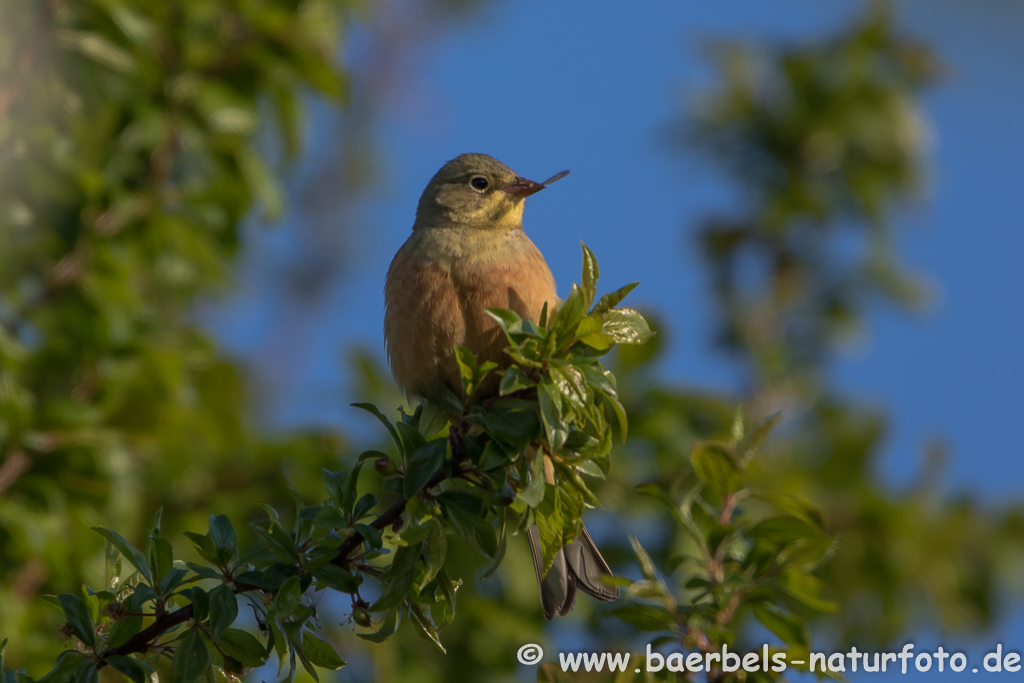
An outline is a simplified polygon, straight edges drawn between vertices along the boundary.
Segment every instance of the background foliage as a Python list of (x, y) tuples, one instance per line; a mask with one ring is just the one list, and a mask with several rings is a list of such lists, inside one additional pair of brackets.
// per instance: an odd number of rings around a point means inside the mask
[[(337, 53), (357, 24), (377, 9), (337, 1), (188, 2), (165, 6), (124, 0), (5, 4), (0, 42), (0, 633), (11, 636), (5, 664), (41, 676), (56, 660), (62, 616), (38, 599), (43, 594), (75, 593), (83, 582), (101, 586), (109, 574), (101, 540), (88, 527), (109, 526), (141, 546), (154, 510), (164, 508), (161, 536), (173, 543), (175, 556), (199, 560), (180, 531), (203, 531), (211, 511), (237, 520), (243, 548), (257, 540), (240, 522), (266, 518), (258, 503), (285, 511), (293, 506), (286, 484), (307, 500), (323, 499), (320, 471), (351, 468), (354, 452), (337, 433), (264, 434), (248, 415), (244, 377), (193, 321), (197, 300), (226, 287), (244, 216), (283, 210), (275, 178), (288, 174), (288, 156), (298, 150), (305, 98), (323, 97), (352, 110), (367, 105), (344, 97), (360, 65), (338, 66)], [(890, 643), (933, 621), (955, 631), (991, 624), (1013, 567), (1020, 565), (1024, 522), (1019, 506), (1002, 509), (946, 498), (935, 483), (940, 451), (910, 490), (889, 490), (876, 476), (886, 417), (835, 392), (828, 373), (837, 346), (880, 300), (902, 308), (920, 302), (921, 290), (898, 262), (893, 215), (925, 175), (918, 96), (942, 74), (928, 48), (899, 35), (883, 5), (878, 6), (831, 40), (757, 50), (729, 43), (715, 49), (719, 80), (678, 118), (678, 139), (733, 178), (745, 201), (732, 213), (706, 219), (699, 237), (720, 323), (717, 344), (736, 360), (749, 388), (741, 397), (664, 384), (654, 370), (664, 337), (618, 355), (612, 364), (630, 424), (629, 441), (613, 448), (608, 478), (593, 493), (614, 519), (600, 518), (602, 549), (615, 569), (638, 580), (627, 600), (601, 609), (581, 600), (576, 612), (593, 613), (576, 639), (594, 650), (642, 650), (655, 631), (695, 649), (726, 641), (744, 647), (767, 638), (794, 647), (816, 645)], [(543, 637), (529, 559), (513, 548), (494, 577), (478, 582), (490, 562), (465, 543), (451, 542), (445, 570), (461, 580), (458, 617), (441, 633), (447, 656), (406, 628), (382, 645), (364, 645), (350, 634), (352, 606), (326, 596), (318, 606), (323, 634), (349, 660), (348, 677), (369, 680), (497, 680), (514, 675), (516, 647)], [(773, 549), (795, 543), (821, 583), (772, 595), (766, 606), (732, 580), (756, 559), (748, 550), (759, 542)], [(717, 479), (701, 462), (741, 462), (734, 406), (757, 418), (783, 408), (786, 420), (738, 478)], [(363, 360), (358, 400), (395, 403), (385, 371)], [(804, 521), (797, 530), (760, 527), (773, 503)], [(773, 500), (754, 503), (750, 490)], [(700, 494), (695, 520), (686, 517)]]

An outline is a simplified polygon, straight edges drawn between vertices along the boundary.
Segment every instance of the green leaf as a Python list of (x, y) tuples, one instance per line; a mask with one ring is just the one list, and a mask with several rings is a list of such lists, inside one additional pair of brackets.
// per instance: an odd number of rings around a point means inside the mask
[(494, 557), (497, 548), (497, 544), (494, 527), (484, 518), (480, 514), (477, 509), (469, 509), (467, 497), (453, 495), (457, 492), (445, 492), (437, 497), (445, 512), (446, 517), (461, 538), (479, 553), (488, 557)]
[[(161, 595), (169, 595), (178, 589), (181, 585), (197, 581), (198, 577), (187, 578), (189, 575), (189, 570), (184, 566), (174, 566), (161, 583), (160, 590)], [(179, 565), (184, 564), (179, 562)]]
[(209, 624), (211, 637), (215, 640), (229, 627), (233, 624), (238, 614), (237, 598), (231, 589), (224, 583), (212, 589), (209, 594), (209, 609), (210, 613)]
[(442, 414), (453, 415), (457, 415), (461, 414), (463, 407), (460, 397), (446, 384), (442, 384), (435, 388), (429, 400), (432, 403), (436, 404)]
[(563, 423), (562, 404), (562, 394), (552, 380), (546, 377), (541, 379), (538, 385), (538, 399), (544, 431), (545, 438), (549, 447), (554, 451), (560, 450), (568, 436), (568, 427)]
[(59, 654), (55, 667), (41, 678), (36, 681), (36, 683), (70, 683), (74, 678), (73, 672), (77, 670), (83, 663), (88, 663), (92, 665), (87, 659), (84, 653), (73, 650), (67, 650)]
[(478, 364), (475, 355), (467, 348), (463, 346), (455, 346), (455, 355), (460, 374), (461, 384), (463, 395), (468, 396), (471, 394), (474, 388), (474, 381)]
[(642, 344), (652, 337), (654, 333), (650, 328), (645, 318), (636, 310), (627, 308), (616, 308), (605, 312), (605, 322), (601, 331), (610, 336), (616, 343), (629, 344)]
[(522, 322), (522, 318), (515, 312), (507, 309), (497, 308), (486, 308), (485, 313), (490, 317), (495, 320), (504, 332), (508, 335), (511, 328), (516, 325)]
[(76, 637), (85, 644), (91, 646), (95, 644), (96, 635), (92, 618), (86, 605), (79, 596), (68, 593), (57, 595), (66, 619)]
[[(288, 651), (288, 642), (278, 624), (274, 621), (267, 621), (267, 627), (269, 631), (268, 642), (268, 655), (271, 648), (277, 656), (279, 661), (278, 668), (279, 675), (285, 662)], [(294, 677), (294, 657), (292, 657), (292, 680)]]
[(209, 595), (204, 589), (198, 586), (193, 586), (181, 592), (191, 600), (193, 608), (193, 616), (196, 621), (205, 621), (209, 615)]
[(352, 594), (357, 590), (361, 582), (361, 575), (354, 575), (346, 570), (334, 564), (326, 564), (317, 568), (312, 574), (318, 583), (335, 590), (344, 593)]
[(617, 421), (621, 435), (622, 442), (625, 443), (628, 435), (628, 419), (623, 405), (616, 396), (605, 394), (603, 398), (605, 404), (611, 406)]
[(593, 399), (589, 391), (581, 371), (572, 364), (552, 361), (548, 371), (552, 381), (569, 405), (581, 413), (585, 411)]
[(573, 284), (569, 296), (558, 307), (551, 329), (551, 333), (555, 338), (556, 348), (560, 348), (566, 345), (575, 334), (580, 324), (584, 311), (583, 294), (577, 285)]
[(824, 513), (819, 506), (801, 496), (779, 493), (755, 492), (752, 497), (774, 505), (785, 512), (803, 521), (823, 533), (827, 533), (827, 525)]
[(347, 473), (341, 472), (335, 472), (324, 468), (322, 471), (322, 478), (326, 489), (332, 501), (340, 507), (338, 508), (343, 508), (345, 493), (345, 478)]
[(410, 457), (416, 450), (426, 443), (426, 439), (419, 429), (405, 422), (399, 422), (396, 426), (403, 443), (402, 452), (406, 454), (406, 458)]
[(500, 508), (497, 513), (499, 524), (497, 536), (498, 540), (498, 545), (492, 563), (481, 577), (481, 579), (486, 579), (495, 573), (500, 566), (506, 553), (507, 542), (506, 519), (507, 512), (505, 508)]
[(159, 584), (171, 571), (173, 567), (173, 549), (170, 543), (167, 539), (157, 536), (150, 539), (150, 565), (153, 571), (153, 576), (155, 583)]
[[(291, 648), (290, 658), (291, 664), (291, 668), (294, 669), (294, 663), (296, 656), (301, 663), (303, 668), (316, 683), (319, 683), (319, 675), (316, 668), (307, 655), (304, 647), (305, 635), (309, 631), (304, 631), (301, 623), (297, 622), (287, 622), (281, 624), (282, 631), (286, 634)], [(289, 676), (293, 675), (293, 671), (289, 671)]]
[(419, 594), (414, 585), (415, 570), (421, 554), (422, 543), (411, 546), (401, 546), (396, 549), (390, 566), (383, 577), (386, 586), (377, 600), (370, 608), (370, 612), (387, 612), (397, 607), (407, 600), (411, 594)]
[(366, 411), (375, 416), (388, 430), (397, 448), (402, 449), (401, 441), (395, 428), (392, 424), (380, 411), (376, 406), (370, 403), (359, 402), (361, 403), (352, 403), (351, 405)]
[(615, 376), (610, 370), (605, 370), (599, 363), (593, 364), (583, 364), (578, 367), (588, 385), (594, 390), (609, 396), (617, 396), (617, 388)]
[(382, 535), (380, 530), (371, 525), (358, 523), (353, 525), (353, 528), (361, 534), (364, 540), (368, 542), (371, 548), (382, 548)]
[(92, 527), (92, 529), (101, 535), (117, 548), (120, 553), (142, 574), (150, 585), (154, 584), (152, 572), (148, 561), (143, 553), (136, 548), (116, 532), (100, 527)]
[(582, 256), (581, 291), (582, 292), (584, 309), (589, 309), (593, 303), (596, 296), (597, 285), (600, 275), (597, 259), (591, 250), (581, 240)]
[(456, 610), (456, 590), (461, 584), (461, 580), (454, 582), (451, 579), (446, 569), (442, 567), (438, 574), (437, 583), (442, 593), (444, 600), (444, 613), (443, 617), (446, 623), (450, 623), (454, 618)]
[(270, 617), (277, 622), (293, 616), (301, 605), (302, 589), (301, 589), (299, 577), (295, 576), (291, 576), (282, 583), (274, 597), (273, 606), (269, 613)]
[(421, 404), (418, 410), (419, 419), (417, 425), (418, 431), (425, 437), (429, 437), (435, 435), (447, 426), (449, 421), (446, 413), (437, 404), (430, 402)]
[(605, 313), (616, 307), (628, 294), (640, 284), (639, 282), (634, 282), (624, 286), (617, 290), (601, 297), (591, 311), (591, 313), (600, 315)]
[(371, 493), (367, 493), (360, 497), (355, 506), (352, 513), (352, 518), (355, 520), (360, 520), (367, 516), (370, 512), (379, 502), (375, 496)]
[(530, 465), (532, 477), (528, 486), (517, 493), (516, 498), (524, 503), (531, 508), (536, 508), (544, 498), (545, 484), (543, 457), (543, 452), (535, 450), (533, 459)]
[(500, 441), (496, 439), (492, 439), (487, 442), (479, 461), (479, 468), (485, 472), (493, 470), (503, 469), (518, 456), (518, 449), (510, 449)]
[(806, 625), (797, 617), (783, 613), (773, 605), (760, 605), (753, 608), (753, 612), (758, 621), (780, 638), (786, 645), (798, 645), (804, 647), (809, 647), (810, 643)]
[(493, 402), (485, 414), (483, 421), (486, 432), (492, 437), (500, 440), (514, 449), (518, 450), (524, 448), (538, 436), (538, 428), (539, 424), (535, 402), (511, 398), (504, 398)]
[(647, 580), (654, 581), (658, 580), (654, 563), (650, 556), (636, 537), (637, 536), (630, 534), (630, 540), (634, 553), (637, 557), (643, 575)]
[(345, 666), (346, 662), (342, 659), (331, 645), (308, 632), (303, 633), (302, 650), (311, 663), (315, 666), (331, 670), (336, 670)]
[(87, 661), (80, 664), (76, 670), (74, 679), (75, 683), (98, 683), (98, 671), (95, 663), (91, 661)]
[(513, 365), (504, 372), (500, 385), (500, 395), (504, 396), (518, 391), (536, 386), (536, 382), (530, 378), (517, 366)]
[(455, 346), (456, 359), (460, 372), (460, 376), (463, 394), (469, 396), (473, 395), (490, 372), (497, 368), (497, 364), (490, 360), (481, 364), (471, 350), (463, 346)]
[(611, 336), (602, 331), (604, 323), (603, 317), (595, 315), (590, 315), (583, 318), (576, 332), (578, 341), (600, 352), (606, 352), (614, 346), (614, 341)]
[(291, 535), (275, 522), (270, 520), (259, 522), (250, 522), (250, 527), (263, 543), (278, 559), (287, 564), (297, 564), (299, 560), (299, 552)]
[(352, 515), (354, 519), (357, 518), (354, 514), (355, 505), (357, 501), (358, 489), (358, 480), (361, 469), (365, 461), (361, 461), (356, 463), (349, 472), (345, 482), (344, 494), (341, 506), (342, 511), (347, 514)]
[(185, 562), (186, 566), (194, 573), (204, 578), (215, 579), (221, 578), (221, 573), (210, 567), (190, 562)]
[[(269, 519), (276, 524), (281, 525), (282, 523), (280, 516), (276, 509), (272, 506), (264, 503), (260, 503), (259, 505), (262, 510), (267, 514)], [(211, 542), (212, 544), (212, 537)]]
[(253, 635), (240, 629), (228, 628), (216, 640), (217, 645), (227, 654), (246, 667), (257, 667), (264, 664), (268, 654), (267, 650)]
[(737, 451), (740, 455), (740, 459), (744, 462), (755, 455), (760, 449), (773, 429), (783, 417), (782, 411), (778, 411), (755, 423), (751, 428), (747, 430), (743, 438), (737, 446)]
[(739, 479), (739, 470), (727, 448), (715, 442), (698, 442), (694, 445), (691, 455), (691, 463), (699, 479), (713, 491), (719, 495), (723, 495), (734, 490)]
[(559, 488), (552, 485), (545, 485), (544, 490), (545, 495), (541, 503), (537, 508), (534, 517), (541, 543), (542, 569), (542, 574), (546, 574), (558, 552), (564, 546), (566, 521), (562, 513)]
[(128, 615), (117, 620), (107, 633), (107, 640), (106, 645), (111, 648), (117, 647), (125, 643), (142, 629), (143, 617), (139, 615)]
[(820, 530), (808, 525), (805, 521), (793, 517), (779, 516), (765, 519), (758, 522), (747, 533), (752, 538), (764, 538), (778, 544), (784, 544), (805, 539), (818, 541), (824, 538)]
[(793, 568), (784, 572), (780, 581), (780, 587), (786, 593), (814, 610), (828, 613), (835, 612), (839, 606), (827, 596), (827, 591), (823, 581), (812, 575)]
[(171, 679), (172, 683), (191, 683), (198, 680), (205, 675), (210, 665), (209, 650), (197, 631), (189, 631), (177, 641), (173, 658)]
[(209, 522), (210, 535), (216, 548), (225, 550), (228, 554), (224, 558), (229, 561), (237, 557), (237, 537), (235, 529), (230, 519), (226, 515), (211, 515)]
[(429, 526), (429, 532), (425, 544), (423, 576), (420, 581), (418, 590), (422, 591), (423, 587), (433, 579), (444, 564), (447, 554), (447, 539), (445, 535), (443, 526), (438, 518), (432, 516)]
[(409, 606), (409, 613), (411, 618), (420, 633), (434, 644), (441, 652), (446, 654), (446, 651), (440, 641), (437, 628), (432, 619), (428, 605), (415, 601), (410, 601)]
[(655, 632), (670, 631), (677, 627), (675, 616), (659, 605), (649, 605), (637, 603), (626, 605), (612, 610), (608, 612), (628, 624), (642, 631)]
[(439, 438), (426, 443), (415, 451), (410, 457), (403, 484), (403, 490), (405, 497), (409, 499), (417, 495), (424, 486), (441, 467), (444, 461), (448, 442), (447, 438)]
[(152, 669), (147, 669), (144, 665), (134, 658), (122, 655), (112, 655), (105, 658), (104, 661), (116, 670), (124, 675), (134, 683), (149, 683), (151, 680), (151, 675)]
[(184, 535), (190, 539), (193, 545), (202, 558), (214, 564), (219, 564), (220, 562), (216, 548), (211, 537), (207, 534), (201, 534), (185, 530)]

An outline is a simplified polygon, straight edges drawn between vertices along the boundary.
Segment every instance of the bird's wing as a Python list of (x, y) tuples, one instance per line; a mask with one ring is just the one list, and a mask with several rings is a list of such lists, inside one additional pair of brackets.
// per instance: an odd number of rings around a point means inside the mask
[(390, 266), (385, 285), (384, 337), (389, 363), (396, 382), (405, 394), (427, 397), (443, 382), (457, 390), (459, 380), (454, 363), (447, 362), (455, 345), (464, 343), (465, 328), (457, 291), (450, 272), (442, 265), (419, 258), (408, 241), (397, 253)]

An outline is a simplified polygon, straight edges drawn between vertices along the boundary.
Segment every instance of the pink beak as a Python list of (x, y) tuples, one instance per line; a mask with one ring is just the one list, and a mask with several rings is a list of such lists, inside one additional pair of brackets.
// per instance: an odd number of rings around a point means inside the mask
[(501, 189), (509, 194), (525, 198), (541, 190), (545, 189), (545, 185), (534, 181), (519, 177), (516, 182)]

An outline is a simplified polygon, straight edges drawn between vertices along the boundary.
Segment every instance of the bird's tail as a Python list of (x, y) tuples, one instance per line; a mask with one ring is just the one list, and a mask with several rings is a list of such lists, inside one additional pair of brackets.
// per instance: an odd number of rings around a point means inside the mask
[(600, 577), (604, 575), (612, 576), (612, 572), (585, 528), (575, 540), (566, 544), (559, 550), (546, 574), (543, 573), (541, 546), (538, 528), (533, 524), (528, 531), (531, 552), (538, 582), (543, 614), (548, 619), (568, 614), (574, 605), (577, 588), (601, 601), (611, 601), (619, 598), (619, 587), (605, 584)]

